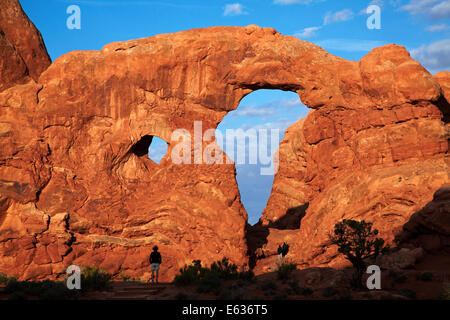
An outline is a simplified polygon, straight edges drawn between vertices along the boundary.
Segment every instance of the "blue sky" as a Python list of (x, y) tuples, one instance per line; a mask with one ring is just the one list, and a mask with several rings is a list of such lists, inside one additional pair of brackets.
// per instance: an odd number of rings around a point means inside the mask
[[(358, 60), (373, 48), (389, 43), (393, 43), (405, 46), (414, 58), (420, 62), (432, 73), (443, 70), (450, 70), (450, 0), (375, 0), (371, 1), (331, 0), (248, 0), (244, 1), (206, 0), (174, 0), (168, 1), (126, 0), (48, 0), (44, 1), (20, 0), (25, 11), (41, 32), (52, 60), (72, 50), (100, 50), (106, 43), (146, 37), (162, 33), (170, 33), (188, 29), (221, 25), (234, 26), (244, 26), (255, 24), (264, 27), (272, 27), (286, 35), (293, 35), (321, 46), (332, 54), (351, 60)], [(258, 91), (244, 98), (237, 110), (228, 114), (218, 129), (261, 127), (279, 128), (283, 132), (288, 125), (305, 116), (308, 111), (299, 101), (295, 94), (277, 91)], [(256, 222), (264, 206), (270, 191), (273, 177), (258, 175), (258, 165), (252, 166), (247, 165), (237, 167), (237, 177), (243, 201), (252, 223)], [(78, 5), (81, 10), (81, 30), (70, 30), (65, 26), (68, 15), (65, 10), (71, 5)], [(367, 29), (366, 22), (369, 16), (364, 10), (373, 3), (381, 8), (381, 29)], [(154, 141), (152, 155), (163, 153), (164, 144)]]

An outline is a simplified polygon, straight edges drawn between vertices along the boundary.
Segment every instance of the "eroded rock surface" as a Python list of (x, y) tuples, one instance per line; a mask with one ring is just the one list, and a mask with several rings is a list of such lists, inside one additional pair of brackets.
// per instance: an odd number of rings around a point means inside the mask
[[(448, 146), (448, 126), (443, 119), (443, 110), (448, 107), (438, 82), (400, 46), (390, 45), (375, 49), (358, 63), (333, 56), (317, 46), (290, 36), (283, 36), (273, 29), (248, 26), (199, 29), (110, 44), (100, 51), (72, 52), (60, 57), (37, 78), (28, 64), (18, 44), (2, 47), (1, 65), (13, 70), (9, 65), (18, 64), (30, 71), (30, 77), (2, 78), (0, 100), (0, 272), (17, 275), (20, 279), (36, 279), (60, 276), (68, 265), (97, 265), (117, 275), (121, 273), (145, 279), (149, 276), (148, 254), (156, 243), (163, 255), (162, 281), (171, 280), (180, 267), (196, 258), (208, 264), (225, 256), (240, 265), (248, 262), (246, 237), (247, 215), (241, 203), (233, 164), (175, 164), (171, 156), (178, 143), (170, 139), (173, 131), (183, 128), (194, 137), (194, 121), (202, 121), (202, 132), (215, 128), (228, 112), (235, 109), (246, 94), (261, 88), (290, 90), (298, 93), (304, 103), (314, 110), (308, 116), (291, 127), (280, 147), (280, 170), (275, 179), (272, 195), (261, 222), (262, 226), (284, 226), (269, 233), (267, 247), (274, 247), (282, 237), (289, 237), (290, 257), (304, 266), (333, 264), (337, 253), (328, 246), (326, 235), (336, 221), (346, 217), (368, 219), (389, 239), (415, 210), (430, 200), (434, 191), (449, 179)], [(150, 144), (152, 135), (168, 141), (168, 152), (158, 166), (140, 151)], [(290, 219), (280, 224), (279, 220), (292, 208), (293, 220), (302, 217), (293, 230)], [(16, 2), (11, 0), (3, 3), (13, 9)], [(191, 146), (191, 161), (197, 151)]]
[(28, 18), (24, 12), (18, 0), (0, 0), (0, 78), (0, 92), (16, 84), (26, 83), (30, 78), (36, 81), (40, 75), (52, 63), (47, 52), (40, 32)]

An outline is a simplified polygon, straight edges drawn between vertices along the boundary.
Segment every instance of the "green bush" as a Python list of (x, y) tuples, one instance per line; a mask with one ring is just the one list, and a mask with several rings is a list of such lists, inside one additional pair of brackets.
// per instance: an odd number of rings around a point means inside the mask
[(222, 286), (222, 281), (217, 274), (211, 273), (207, 273), (203, 278), (198, 281), (197, 288), (197, 292), (200, 293), (208, 293), (212, 292), (217, 295), (220, 293)]
[(398, 272), (394, 270), (389, 270), (388, 275), (389, 277), (393, 279), (395, 283), (403, 283), (407, 281), (407, 276), (405, 274)]
[(350, 292), (342, 292), (344, 293), (340, 293), (339, 296), (339, 300), (352, 300), (352, 296)]
[(309, 296), (313, 294), (315, 292), (310, 288), (302, 288), (301, 291), (301, 295), (305, 296)]
[(438, 299), (443, 300), (450, 300), (450, 282), (449, 284), (448, 282), (443, 284), (443, 287), (440, 293), (439, 294)]
[[(177, 286), (199, 285), (201, 287), (208, 287), (210, 281), (214, 279), (217, 285), (218, 280), (233, 280), (254, 281), (255, 276), (252, 270), (238, 272), (238, 266), (229, 262), (228, 258), (223, 258), (222, 260), (214, 262), (209, 267), (203, 267), (200, 260), (195, 260), (189, 265), (185, 265), (175, 277), (174, 282)], [(202, 284), (205, 278), (209, 279), (206, 284)]]
[(297, 282), (293, 281), (288, 284), (289, 286), (289, 290), (290, 288), (292, 292), (298, 295), (301, 294), (302, 290), (299, 286)]
[(182, 286), (186, 286), (191, 285), (195, 283), (200, 279), (204, 272), (204, 270), (201, 265), (201, 261), (199, 260), (194, 260), (190, 266), (186, 265), (182, 268), (180, 270), (180, 274), (176, 275), (174, 281), (175, 285)]
[(276, 297), (275, 295), (273, 299), (276, 300), (287, 300), (288, 298), (286, 294), (280, 293), (282, 294), (277, 294)]
[(237, 279), (239, 277), (237, 265), (233, 264), (230, 264), (228, 258), (224, 258), (220, 261), (217, 261), (212, 263), (210, 267), (210, 271), (215, 274), (222, 279), (225, 280)]
[(20, 297), (23, 293), (26, 297), (31, 296), (37, 297), (42, 300), (57, 300), (72, 299), (77, 297), (77, 293), (67, 288), (64, 282), (47, 280), (39, 282), (29, 281), (18, 281), (14, 278), (10, 278), (7, 283), (5, 288), (5, 292), (10, 294), (14, 298), (16, 296)]
[(0, 273), (0, 283), (2, 284), (6, 284), (8, 280), (9, 277), (6, 275), (2, 273)]
[(425, 273), (421, 273), (418, 277), (418, 280), (424, 281), (429, 282), (427, 281), (432, 281), (433, 277), (433, 273), (431, 272), (423, 272)]
[(110, 283), (112, 276), (103, 270), (96, 267), (87, 266), (83, 268), (81, 276), (81, 288), (83, 291), (100, 290), (110, 289)]
[(189, 295), (183, 292), (180, 292), (176, 294), (174, 298), (177, 300), (189, 300), (190, 296), (189, 298)]
[(277, 267), (276, 271), (278, 280), (284, 280), (282, 281), (289, 279), (293, 271), (296, 270), (297, 265), (293, 263), (288, 263), (282, 263), (277, 265)]
[(20, 291), (17, 291), (9, 295), (8, 300), (27, 300), (28, 298), (26, 294), (24, 292)]
[(254, 272), (251, 270), (246, 270), (248, 271), (244, 271), (240, 272), (238, 278), (245, 281), (250, 282), (255, 282), (256, 280)]
[(242, 290), (239, 289), (234, 286), (230, 286), (223, 291), (219, 298), (221, 300), (243, 300), (243, 295)]
[(322, 294), (323, 297), (330, 297), (334, 296), (337, 292), (335, 288), (330, 286), (331, 287), (327, 287), (323, 289)]
[(264, 291), (275, 291), (277, 288), (277, 286), (273, 281), (267, 280), (261, 284), (261, 290)]
[(412, 290), (407, 288), (403, 288), (398, 291), (398, 294), (407, 298), (412, 299), (416, 299), (416, 292)]

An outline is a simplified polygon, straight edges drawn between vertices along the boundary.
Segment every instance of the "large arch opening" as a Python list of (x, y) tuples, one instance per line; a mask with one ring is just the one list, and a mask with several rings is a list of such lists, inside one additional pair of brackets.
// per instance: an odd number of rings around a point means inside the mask
[[(236, 169), (236, 178), (241, 197), (241, 201), (248, 214), (248, 224), (253, 225), (258, 222), (266, 205), (272, 189), (275, 168), (267, 164), (266, 160), (262, 155), (266, 154), (271, 160), (273, 165), (273, 152), (277, 150), (287, 128), (294, 123), (308, 114), (309, 109), (301, 103), (299, 96), (295, 92), (267, 89), (261, 89), (251, 93), (242, 99), (237, 109), (229, 112), (220, 123), (215, 134), (222, 134), (224, 138), (220, 146), (235, 163)], [(257, 142), (257, 150), (252, 147), (252, 140)], [(255, 163), (255, 152), (257, 154)]]

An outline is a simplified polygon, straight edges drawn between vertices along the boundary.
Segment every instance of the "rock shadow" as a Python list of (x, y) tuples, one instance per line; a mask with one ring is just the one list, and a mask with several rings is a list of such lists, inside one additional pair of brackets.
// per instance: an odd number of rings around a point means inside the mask
[(264, 258), (264, 253), (261, 254), (263, 246), (268, 242), (267, 238), (269, 234), (269, 229), (288, 230), (295, 230), (300, 229), (301, 221), (306, 214), (309, 203), (308, 203), (295, 207), (289, 208), (286, 212), (284, 216), (280, 217), (277, 221), (269, 223), (268, 225), (263, 225), (259, 222), (252, 226), (247, 224), (245, 231), (248, 251), (247, 252), (249, 259), (249, 266), (252, 270), (256, 265), (256, 260)]

